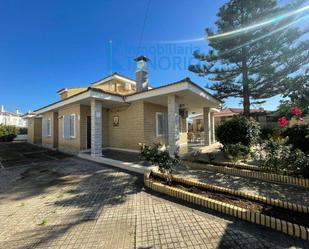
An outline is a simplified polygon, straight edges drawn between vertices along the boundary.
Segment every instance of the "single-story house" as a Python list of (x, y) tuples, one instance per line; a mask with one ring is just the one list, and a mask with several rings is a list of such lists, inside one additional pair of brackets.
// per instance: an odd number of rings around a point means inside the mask
[(188, 113), (202, 113), (205, 127), (205, 146), (214, 143), (214, 112), (221, 106), (221, 102), (188, 78), (172, 83), (153, 88), (148, 85), (147, 57), (140, 56), (134, 60), (137, 61), (136, 80), (115, 73), (84, 87), (66, 88), (59, 90), (60, 100), (38, 109), (28, 116), (29, 134), (28, 139), (29, 143), (40, 143), (46, 147), (55, 148), (66, 152), (77, 153), (81, 151), (90, 150), (92, 156), (101, 156), (103, 148), (108, 148), (131, 151), (138, 151), (140, 143), (150, 144), (159, 142), (166, 145), (171, 155), (178, 151), (180, 146), (187, 144), (187, 120)]

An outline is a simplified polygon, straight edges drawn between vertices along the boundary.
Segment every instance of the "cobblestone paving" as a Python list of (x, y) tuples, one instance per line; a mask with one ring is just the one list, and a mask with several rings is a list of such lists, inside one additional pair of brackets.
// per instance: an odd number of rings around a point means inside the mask
[(294, 186), (286, 184), (275, 183), (263, 181), (259, 179), (248, 178), (244, 177), (212, 172), (203, 170), (183, 170), (183, 171), (178, 172), (186, 177), (194, 178), (200, 181), (204, 182), (218, 186), (226, 187), (241, 191), (246, 193), (253, 194), (257, 194), (262, 196), (269, 197), (286, 201), (292, 202), (297, 204), (309, 206), (309, 189), (299, 186)]
[(0, 248), (8, 249), (15, 248), (111, 248), (119, 249), (124, 248), (148, 249), (153, 248), (267, 248), (309, 248), (305, 242), (259, 226), (245, 222), (204, 209), (199, 209), (193, 206), (186, 206), (162, 195), (147, 191), (143, 187), (142, 177), (105, 166), (72, 157), (20, 168), (11, 168), (0, 171), (0, 182), (2, 186), (0, 190)]

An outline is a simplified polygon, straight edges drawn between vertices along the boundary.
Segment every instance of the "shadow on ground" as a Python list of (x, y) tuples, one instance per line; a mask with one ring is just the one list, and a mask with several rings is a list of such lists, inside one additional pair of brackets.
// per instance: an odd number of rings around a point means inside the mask
[(10, 168), (0, 171), (0, 179), (6, 182), (7, 188), (0, 190), (0, 235), (1, 247), (6, 248), (83, 248), (155, 248), (174, 239), (170, 245), (177, 248), (179, 240), (187, 246), (182, 248), (196, 247), (200, 244), (200, 248), (206, 245), (210, 248), (285, 248), (297, 245), (306, 248), (305, 242), (260, 226), (254, 225), (214, 211), (194, 205), (148, 190), (144, 190), (142, 176), (77, 158), (72, 157), (63, 159), (39, 163), (35, 165), (18, 168)]

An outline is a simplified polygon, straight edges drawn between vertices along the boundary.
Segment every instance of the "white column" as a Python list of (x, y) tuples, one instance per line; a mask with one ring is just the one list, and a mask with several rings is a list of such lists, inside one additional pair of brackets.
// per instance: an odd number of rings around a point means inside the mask
[(102, 156), (102, 104), (93, 98), (91, 101), (91, 156), (93, 156), (97, 157)]
[(211, 142), (214, 143), (215, 143), (215, 119), (214, 112), (212, 112), (210, 113), (211, 123)]
[(204, 145), (206, 146), (211, 145), (211, 121), (210, 112), (210, 108), (206, 107), (204, 107), (203, 110), (203, 115), (204, 133)]
[(174, 154), (179, 152), (179, 141), (180, 137), (179, 132), (179, 124), (180, 120), (179, 119), (179, 104), (175, 95), (169, 95), (168, 98), (168, 132), (169, 152), (170, 156), (174, 156)]

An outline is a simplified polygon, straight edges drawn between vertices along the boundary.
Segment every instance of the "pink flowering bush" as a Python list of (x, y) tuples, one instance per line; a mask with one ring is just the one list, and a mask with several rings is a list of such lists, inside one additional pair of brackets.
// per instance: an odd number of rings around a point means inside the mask
[[(305, 119), (301, 118), (302, 111), (299, 107), (295, 106), (296, 107), (292, 107), (290, 113), (295, 117), (298, 122), (302, 123), (304, 120)], [(279, 118), (278, 121), (279, 126), (283, 127), (288, 125), (289, 124), (289, 120), (285, 117), (283, 116)]]
[(279, 126), (283, 127), (287, 125), (288, 125), (289, 121), (285, 118), (287, 117), (280, 117), (278, 121)]
[(302, 110), (298, 107), (294, 107), (291, 109), (291, 113), (296, 116), (300, 116), (302, 114)]

